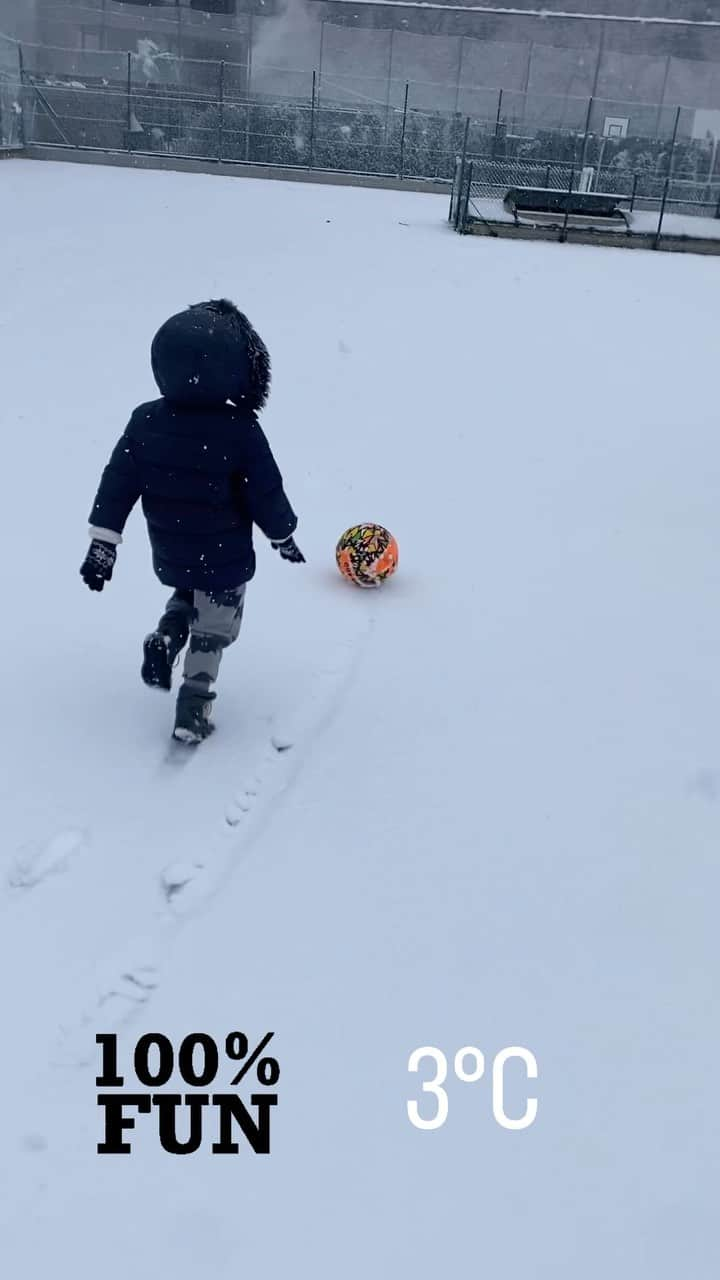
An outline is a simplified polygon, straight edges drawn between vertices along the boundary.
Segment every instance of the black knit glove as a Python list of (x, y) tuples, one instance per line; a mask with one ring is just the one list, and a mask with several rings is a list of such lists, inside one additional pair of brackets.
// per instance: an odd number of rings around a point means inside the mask
[(273, 541), (271, 544), (273, 548), (278, 550), (282, 558), (292, 563), (305, 563), (305, 558), (296, 543), (293, 536), (290, 537), (281, 542), (277, 542)]
[(97, 539), (93, 539), (86, 557), (80, 569), (80, 573), (84, 581), (91, 591), (102, 591), (105, 583), (110, 581), (117, 554), (115, 545)]

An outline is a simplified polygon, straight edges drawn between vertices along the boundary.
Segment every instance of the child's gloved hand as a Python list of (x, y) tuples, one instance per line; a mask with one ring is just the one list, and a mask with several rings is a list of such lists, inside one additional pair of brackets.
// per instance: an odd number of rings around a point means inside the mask
[(273, 541), (271, 544), (273, 548), (278, 550), (282, 558), (292, 563), (306, 563), (305, 558), (296, 543), (292, 535), (280, 543)]
[(80, 573), (84, 581), (91, 591), (102, 591), (105, 583), (111, 579), (117, 553), (115, 545), (95, 538), (91, 543), (88, 553), (80, 569)]

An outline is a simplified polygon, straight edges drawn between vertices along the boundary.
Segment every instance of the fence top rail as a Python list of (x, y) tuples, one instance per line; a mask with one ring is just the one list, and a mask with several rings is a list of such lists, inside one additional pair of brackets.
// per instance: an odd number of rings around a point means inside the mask
[(652, 16), (625, 15), (609, 13), (592, 13), (573, 11), (551, 11), (539, 8), (460, 4), (454, 3), (446, 4), (433, 0), (333, 0), (333, 4), (366, 5), (375, 7), (449, 11), (454, 12), (474, 12), (484, 15), (535, 18), (545, 21), (558, 20), (565, 21), (572, 20), (643, 25), (653, 25), (709, 28), (720, 29), (720, 20), (706, 19), (671, 18), (658, 15)]
[[(394, 8), (478, 13), (482, 15), (534, 18), (544, 22), (559, 21), (572, 21), (719, 29), (720, 20), (674, 17), (655, 15), (644, 16), (613, 13), (588, 13), (570, 9), (550, 11), (542, 8), (482, 4), (442, 3), (437, 0), (333, 0), (333, 3), (351, 5), (356, 8), (361, 5), (377, 8)], [(162, 23), (175, 26), (189, 13), (194, 21), (198, 18), (204, 23), (208, 17), (216, 19), (212, 26), (219, 31), (234, 31), (238, 28), (233, 22), (224, 25), (221, 20), (230, 16), (226, 14), (196, 14), (182, 2), (168, 7), (169, 13), (153, 15)], [(74, 5), (79, 12), (94, 15), (104, 8), (104, 3)], [(234, 14), (236, 23), (237, 18), (262, 17), (261, 13)]]

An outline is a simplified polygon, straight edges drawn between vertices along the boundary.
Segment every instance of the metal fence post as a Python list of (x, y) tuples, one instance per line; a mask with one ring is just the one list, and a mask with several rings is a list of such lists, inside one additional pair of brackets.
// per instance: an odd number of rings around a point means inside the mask
[(456, 115), (459, 110), (459, 101), (462, 73), (462, 69), (464, 49), (464, 35), (459, 36), (459, 52), (455, 92), (454, 109)]
[(19, 103), (20, 107), (19, 124), (19, 138), (21, 147), (25, 147), (26, 143), (25, 116), (25, 81), (24, 58), (22, 46), (19, 42), (17, 47), (18, 53), (19, 91)]
[(665, 182), (659, 217), (657, 230), (652, 248), (658, 250), (660, 243), (663, 223), (670, 184), (670, 176), (668, 176)]
[(309, 168), (313, 169), (314, 153), (315, 118), (316, 108), (317, 72), (313, 69), (312, 76), (311, 118), (310, 123), (309, 152)]
[(406, 82), (404, 97), (402, 124), (400, 143), (399, 168), (398, 175), (401, 181), (404, 177), (404, 168), (405, 146), (407, 117), (409, 90), (409, 82)]
[(466, 118), (464, 127), (461, 157), (463, 167), (465, 166), (467, 151), (469, 136), (469, 132), (471, 120), (469, 114)]
[(465, 234), (467, 229), (470, 198), (474, 166), (472, 160), (468, 167), (465, 189), (462, 195), (462, 206), (459, 230), (461, 234)]
[(503, 91), (501, 87), (499, 91), (495, 125), (492, 148), (492, 158), (495, 159), (500, 127), (503, 98)]
[(574, 167), (571, 171), (567, 194), (568, 198), (567, 200), (562, 230), (559, 237), (560, 241), (564, 243), (567, 239), (567, 230), (570, 212), (570, 199), (572, 195), (575, 172)]
[(659, 135), (663, 109), (664, 109), (665, 98), (671, 65), (671, 55), (667, 55), (665, 62), (665, 66), (662, 89), (655, 124), (655, 134)]
[(389, 49), (388, 72), (386, 91), (384, 141), (386, 147), (388, 140), (390, 103), (392, 80), (393, 46), (394, 42), (394, 28), (390, 29)]
[(638, 176), (637, 171), (633, 176), (633, 183), (630, 202), (630, 212), (634, 211), (635, 202), (638, 183)]
[(218, 110), (219, 114), (218, 123), (218, 163), (222, 161), (223, 143), (224, 116), (225, 80), (225, 63), (222, 59), (219, 65), (218, 90)]
[(131, 149), (132, 115), (132, 54), (128, 50), (127, 57), (127, 126), (126, 147), (129, 152)]
[(668, 166), (668, 180), (672, 179), (676, 145), (682, 108), (678, 105), (676, 112), (669, 159)]
[(585, 168), (589, 139), (589, 133), (594, 102), (592, 95), (589, 99), (586, 117), (581, 158), (581, 168)]
[(467, 151), (470, 125), (470, 116), (466, 117), (462, 149), (460, 159), (460, 166), (458, 176), (458, 187), (457, 200), (455, 208), (454, 226), (456, 231), (459, 230), (460, 215), (460, 208), (463, 196), (463, 187), (466, 164)]
[(249, 36), (247, 49), (246, 72), (245, 99), (245, 161), (249, 163), (250, 157), (250, 135), (251, 111), (252, 109), (250, 100), (252, 77), (252, 38), (253, 34), (252, 13), (250, 16)]
[(522, 87), (523, 101), (521, 120), (524, 122), (527, 114), (527, 104), (531, 74), (531, 67), (534, 51), (534, 41), (529, 41), (528, 48), (527, 61), (525, 71), (523, 89)]
[(320, 23), (319, 59), (318, 60), (316, 97), (319, 101), (319, 96), (321, 84), (322, 72), (322, 65), (324, 45), (324, 37), (325, 19), (322, 19)]
[(597, 94), (599, 83), (601, 66), (605, 50), (606, 28), (605, 22), (601, 22), (596, 64), (595, 65), (591, 95), (594, 98)]
[(461, 164), (460, 156), (456, 155), (451, 192), (450, 202), (448, 214), (448, 222), (452, 224), (456, 213), (456, 205)]

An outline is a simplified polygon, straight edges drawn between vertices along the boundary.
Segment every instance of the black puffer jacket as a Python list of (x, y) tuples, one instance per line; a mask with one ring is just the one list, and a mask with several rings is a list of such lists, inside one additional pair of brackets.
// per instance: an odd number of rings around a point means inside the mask
[(297, 520), (283, 489), (282, 478), (255, 413), (267, 399), (270, 375), (268, 351), (245, 317), (229, 303), (224, 300), (196, 305), (165, 322), (152, 344), (152, 367), (163, 398), (137, 407), (104, 472), (90, 516), (91, 527), (121, 533), (134, 503), (141, 498), (150, 538), (156, 575), (166, 585), (208, 590), (229, 588), (248, 581), (256, 570), (251, 528), (255, 522), (269, 539), (281, 541), (295, 531)]

